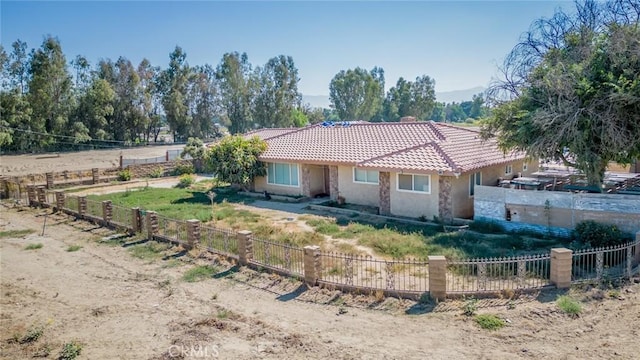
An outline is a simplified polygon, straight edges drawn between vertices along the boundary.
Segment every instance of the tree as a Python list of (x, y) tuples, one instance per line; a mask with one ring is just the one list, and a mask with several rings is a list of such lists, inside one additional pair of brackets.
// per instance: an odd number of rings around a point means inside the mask
[(498, 104), (489, 120), (483, 128), (484, 137), (498, 134), (498, 144), (505, 150), (513, 149), (527, 151), (529, 156), (560, 160), (583, 171), (590, 185), (600, 188), (608, 161), (614, 161), (625, 164), (640, 156), (640, 41), (640, 30), (637, 25), (640, 18), (640, 8), (635, 1), (618, 0), (604, 3), (589, 1), (577, 5), (577, 14), (572, 16), (559, 11), (552, 18), (537, 21), (507, 57), (503, 70), (504, 79), (493, 85), (490, 91), (493, 102)]
[(383, 74), (382, 69), (376, 67), (371, 73), (359, 67), (352, 70), (342, 71), (335, 75), (330, 84), (330, 96), (331, 106), (337, 113), (338, 117), (342, 120), (371, 120), (381, 109), (383, 98), (384, 86), (381, 80), (380, 74)]
[(189, 115), (191, 119), (191, 125), (187, 131), (190, 136), (204, 138), (212, 135), (219, 136), (218, 129), (213, 126), (213, 120), (218, 112), (218, 91), (215, 76), (215, 70), (209, 65), (199, 66), (194, 68), (189, 79), (189, 90), (187, 94), (187, 101), (189, 108)]
[(109, 137), (107, 132), (108, 126), (108, 118), (113, 115), (114, 108), (113, 106), (116, 95), (110, 84), (104, 79), (98, 78), (96, 75), (91, 81), (90, 85), (78, 100), (78, 105), (74, 112), (74, 117), (76, 122), (82, 122), (88, 130), (88, 135), (93, 139), (103, 140)]
[(388, 121), (397, 121), (401, 118), (407, 116), (412, 116), (419, 120), (426, 120), (431, 113), (435, 105), (435, 82), (429, 77), (425, 75), (418, 77), (414, 82), (406, 81), (403, 77), (399, 78), (395, 86), (390, 89), (384, 102), (384, 118)]
[(217, 177), (221, 181), (227, 182), (234, 184), (240, 185), (246, 190), (256, 176), (264, 176), (266, 173), (266, 167), (258, 158), (267, 148), (266, 142), (256, 137), (250, 139), (246, 139), (240, 135), (226, 137), (210, 149), (207, 154), (206, 159), (207, 166)]
[(157, 143), (157, 137), (160, 131), (161, 123), (160, 108), (162, 107), (161, 98), (161, 94), (158, 82), (161, 75), (161, 71), (159, 67), (153, 67), (148, 59), (144, 58), (138, 66), (137, 71), (140, 81), (140, 101), (139, 106), (141, 107), (142, 121), (144, 128), (144, 141), (148, 143), (150, 135), (153, 135), (153, 141)]
[(294, 110), (300, 106), (302, 96), (299, 92), (297, 87), (299, 82), (298, 71), (291, 56), (280, 55), (280, 56), (269, 59), (264, 67), (258, 67), (255, 72), (256, 86), (256, 93), (253, 99), (253, 118), (256, 123), (263, 127), (288, 127), (295, 126)]
[(160, 82), (162, 97), (162, 103), (168, 124), (174, 133), (174, 139), (183, 137), (187, 135), (191, 120), (187, 98), (189, 78), (191, 70), (186, 60), (187, 55), (180, 46), (176, 46), (174, 50), (170, 55), (170, 61), (169, 66), (162, 74)]
[[(68, 72), (66, 60), (59, 41), (55, 38), (49, 36), (43, 41), (42, 46), (32, 55), (29, 67), (31, 77), (28, 84), (28, 101), (32, 109), (32, 115), (31, 122), (35, 124), (44, 124), (43, 132), (50, 134), (59, 135), (69, 133), (68, 118), (73, 106), (72, 85), (71, 77)], [(52, 137), (42, 137), (40, 143), (34, 145), (38, 147), (43, 147), (55, 143)], [(35, 126), (39, 131), (41, 126)]]
[(131, 61), (123, 57), (119, 57), (115, 64), (110, 60), (102, 60), (99, 64), (99, 77), (105, 80), (109, 83), (115, 94), (113, 105), (113, 111), (111, 115), (107, 117), (110, 137), (119, 141), (136, 140), (141, 133), (144, 132), (143, 121), (143, 114), (139, 105), (141, 97), (140, 79), (136, 70)]
[(225, 118), (230, 125), (229, 129), (232, 134), (247, 132), (252, 126), (251, 109), (251, 99), (254, 86), (251, 77), (251, 65), (245, 52), (241, 54), (234, 52), (224, 54), (221, 62), (216, 69), (216, 77), (219, 81), (221, 100), (221, 107)]
[(26, 92), (26, 88), (29, 78), (29, 64), (30, 60), (27, 51), (27, 43), (18, 39), (12, 43), (12, 52), (8, 58), (8, 71), (10, 86), (11, 88), (18, 89), (20, 94), (24, 94)]

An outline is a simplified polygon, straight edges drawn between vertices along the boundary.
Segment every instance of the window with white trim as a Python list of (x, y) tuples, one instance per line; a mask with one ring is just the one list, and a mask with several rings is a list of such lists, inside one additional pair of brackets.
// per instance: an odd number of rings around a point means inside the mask
[(512, 173), (513, 171), (512, 166), (513, 165), (509, 164), (505, 166), (505, 175), (508, 175)]
[(478, 185), (482, 185), (482, 176), (481, 172), (475, 172), (477, 173), (470, 174), (469, 177), (469, 196), (474, 196), (475, 192), (475, 186)]
[(528, 171), (528, 164), (527, 162), (523, 162), (523, 167), (522, 165), (523, 172)]
[(298, 164), (282, 163), (267, 163), (267, 184), (289, 186), (299, 186)]
[(358, 183), (377, 184), (379, 183), (379, 172), (376, 170), (369, 170), (354, 168), (353, 177), (353, 181)]
[(397, 190), (402, 191), (421, 192), (426, 193), (430, 193), (430, 175), (401, 174), (397, 174)]

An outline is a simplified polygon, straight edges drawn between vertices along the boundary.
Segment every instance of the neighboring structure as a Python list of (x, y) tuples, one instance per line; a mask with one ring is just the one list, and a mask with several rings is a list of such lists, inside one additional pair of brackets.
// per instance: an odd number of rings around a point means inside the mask
[(495, 141), (482, 141), (478, 131), (442, 123), (407, 121), (395, 123), (325, 123), (297, 129), (263, 129), (246, 134), (261, 137), (269, 146), (260, 159), (267, 163), (267, 176), (256, 178), (254, 182), (255, 191), (267, 191), (273, 194), (315, 196), (323, 193), (336, 200), (340, 196), (348, 203), (377, 207), (380, 214), (391, 214), (400, 216), (417, 217), (423, 216), (430, 219), (435, 216), (447, 221), (457, 217), (470, 219), (473, 215), (473, 198), (475, 185), (496, 185), (500, 178), (509, 179), (519, 175), (528, 175), (539, 167), (537, 161), (527, 161), (524, 153), (513, 153), (505, 154), (497, 148)]

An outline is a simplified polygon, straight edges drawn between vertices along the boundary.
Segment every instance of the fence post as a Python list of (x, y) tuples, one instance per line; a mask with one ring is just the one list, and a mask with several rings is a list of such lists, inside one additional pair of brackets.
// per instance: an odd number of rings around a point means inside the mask
[(550, 282), (560, 289), (567, 288), (571, 286), (572, 264), (572, 250), (564, 248), (552, 248), (550, 256)]
[(67, 170), (63, 170), (63, 178), (65, 182), (69, 180), (69, 171)]
[(141, 214), (140, 209), (139, 207), (135, 207), (131, 209), (132, 229), (133, 233), (137, 233), (141, 232)]
[(45, 173), (46, 183), (46, 188), (48, 189), (52, 189), (54, 184), (54, 174), (51, 172), (47, 172), (49, 173)]
[(46, 189), (43, 187), (38, 187), (37, 190), (37, 197), (40, 208), (45, 206), (47, 202), (46, 195)]
[(102, 208), (103, 220), (107, 223), (109, 223), (112, 219), (112, 202), (109, 200), (104, 200), (106, 201), (102, 201)]
[(87, 210), (87, 200), (86, 196), (78, 196), (78, 214), (82, 217), (86, 214)]
[(635, 239), (636, 239), (635, 248), (635, 263), (638, 264), (640, 263), (640, 232), (639, 230), (636, 234)]
[(55, 192), (56, 202), (56, 212), (61, 212), (65, 204), (65, 195), (64, 191), (57, 191)]
[(99, 169), (97, 168), (92, 168), (92, 183), (95, 184), (99, 183)]
[(239, 261), (240, 265), (244, 266), (248, 265), (248, 264), (253, 257), (252, 238), (252, 232), (247, 230), (238, 231), (238, 243)]
[(193, 248), (199, 246), (201, 229), (200, 228), (200, 221), (196, 219), (187, 220), (187, 236), (188, 250)]
[(123, 168), (123, 155), (119, 155), (119, 169), (122, 170)]
[(429, 292), (431, 297), (438, 300), (444, 300), (446, 297), (446, 280), (447, 262), (445, 256), (428, 256), (429, 282)]
[(304, 246), (304, 278), (307, 286), (312, 287), (317, 285), (318, 280), (320, 276), (321, 269), (320, 264), (320, 246)]
[(147, 211), (146, 215), (147, 221), (147, 238), (149, 241), (153, 240), (153, 236), (158, 233), (158, 220), (157, 213), (153, 211)]
[(28, 201), (29, 206), (33, 206), (32, 207), (36, 206), (37, 197), (36, 196), (36, 190), (35, 186), (31, 185), (28, 185), (27, 187)]
[(4, 198), (8, 198), (9, 196), (8, 185), (8, 181), (4, 179), (0, 179), (0, 197)]
[(167, 162), (169, 162), (169, 157), (170, 159), (169, 155), (169, 151), (167, 149), (165, 156), (166, 163)]

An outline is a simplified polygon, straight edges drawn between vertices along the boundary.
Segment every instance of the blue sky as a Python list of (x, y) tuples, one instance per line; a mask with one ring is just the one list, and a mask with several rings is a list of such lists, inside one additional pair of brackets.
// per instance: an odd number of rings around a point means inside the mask
[(85, 55), (93, 65), (102, 58), (126, 57), (136, 64), (146, 56), (154, 65), (167, 66), (169, 54), (177, 44), (186, 51), (189, 64), (218, 64), (223, 54), (232, 51), (246, 52), (252, 65), (263, 65), (269, 58), (282, 54), (292, 56), (300, 72), (299, 90), (306, 95), (327, 95), (331, 78), (341, 70), (358, 66), (369, 69), (376, 65), (384, 68), (388, 89), (401, 76), (408, 80), (424, 74), (436, 79), (436, 91), (451, 91), (486, 85), (497, 72), (497, 66), (534, 19), (551, 16), (557, 7), (570, 11), (574, 6), (570, 1), (499, 1), (329, 2), (291, 1), (287, 2), (149, 1), (2, 1), (0, 5), (0, 38), (6, 51), (17, 38), (27, 42), (29, 47), (39, 47), (46, 33), (57, 36), (69, 61), (78, 54)]

